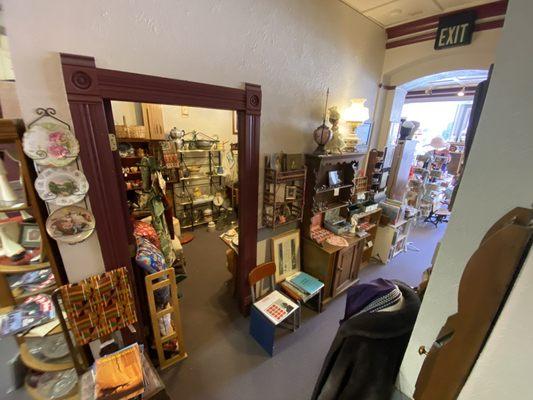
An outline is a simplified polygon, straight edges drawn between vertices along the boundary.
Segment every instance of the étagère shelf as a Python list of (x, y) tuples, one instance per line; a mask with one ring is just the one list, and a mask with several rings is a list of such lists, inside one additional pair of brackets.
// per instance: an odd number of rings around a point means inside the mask
[[(304, 209), (305, 197), (305, 190), (307, 169), (304, 165), (303, 168), (299, 169), (284, 171), (279, 171), (265, 167), (264, 184), (263, 213), (263, 224), (267, 227), (275, 229), (293, 222), (302, 221)], [(267, 161), (264, 165), (268, 165)]]
[[(24, 248), (24, 254), (20, 257), (10, 257), (5, 254), (0, 257), (0, 314), (7, 313), (19, 304), (39, 294), (49, 294), (57, 287), (67, 282), (63, 267), (60, 263), (57, 247), (49, 241), (45, 226), (45, 218), (46, 210), (44, 204), (38, 200), (33, 184), (36, 174), (22, 150), (21, 138), (25, 130), (23, 122), (3, 119), (0, 123), (0, 151), (9, 153), (17, 159), (18, 171), (6, 166), (9, 175), (20, 175), (18, 180), (9, 179), (9, 183), (16, 194), (20, 196), (20, 202), (15, 202), (11, 207), (4, 203), (0, 210), (0, 225), (4, 231), (5, 239), (15, 242), (19, 240)], [(14, 335), (19, 347), (21, 361), (28, 368), (39, 373), (46, 372), (57, 372), (73, 368), (73, 363), (69, 355), (57, 360), (48, 359), (34, 349), (31, 343), (42, 335), (36, 335), (33, 326), (30, 330)], [(49, 286), (21, 291), (11, 286), (13, 282), (27, 273), (46, 269), (50, 269), (54, 277), (55, 282)], [(40, 235), (40, 248), (28, 248), (23, 240), (14, 237), (13, 232), (20, 231), (23, 225), (30, 223), (38, 228)], [(35, 389), (26, 383), (25, 387), (31, 398), (38, 399), (45, 398)], [(47, 337), (54, 335), (63, 335), (59, 324), (43, 335)], [(78, 399), (77, 390), (66, 398), (73, 399)]]

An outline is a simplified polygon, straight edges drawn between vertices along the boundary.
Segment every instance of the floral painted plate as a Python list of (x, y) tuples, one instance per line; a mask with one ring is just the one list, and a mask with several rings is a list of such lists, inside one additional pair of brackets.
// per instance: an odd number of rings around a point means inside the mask
[(68, 165), (76, 159), (79, 153), (79, 144), (74, 134), (64, 127), (60, 125), (52, 123), (44, 123), (40, 125), (35, 125), (23, 134), (23, 149), (26, 155), (34, 160), (40, 165), (51, 165), (60, 167)]
[(71, 205), (66, 207), (60, 208), (54, 211), (48, 218), (46, 222), (46, 229), (49, 235), (56, 241), (71, 244), (75, 244), (83, 241), (89, 237), (94, 232), (95, 226), (95, 221), (94, 217), (90, 211), (81, 207)]
[(79, 202), (83, 200), (88, 192), (89, 186), (87, 180), (82, 172), (78, 170), (73, 170), (65, 168), (48, 168), (39, 174), (35, 182), (35, 188), (41, 199), (52, 204), (63, 206), (71, 205)]

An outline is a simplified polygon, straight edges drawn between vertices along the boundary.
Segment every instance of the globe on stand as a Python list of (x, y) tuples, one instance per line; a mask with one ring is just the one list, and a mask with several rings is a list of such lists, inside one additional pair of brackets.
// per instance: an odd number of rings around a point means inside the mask
[(321, 155), (326, 154), (325, 146), (332, 138), (332, 133), (330, 129), (324, 123), (317, 128), (316, 128), (313, 134), (314, 139), (318, 146), (317, 147), (314, 152), (314, 154)]

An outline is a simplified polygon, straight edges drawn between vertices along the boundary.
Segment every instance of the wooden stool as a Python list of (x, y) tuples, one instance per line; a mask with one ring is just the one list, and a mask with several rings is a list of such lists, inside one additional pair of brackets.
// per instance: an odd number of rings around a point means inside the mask
[(195, 237), (195, 235), (189, 232), (185, 232), (184, 234), (183, 232), (180, 238), (180, 243), (183, 245), (188, 243), (192, 241)]

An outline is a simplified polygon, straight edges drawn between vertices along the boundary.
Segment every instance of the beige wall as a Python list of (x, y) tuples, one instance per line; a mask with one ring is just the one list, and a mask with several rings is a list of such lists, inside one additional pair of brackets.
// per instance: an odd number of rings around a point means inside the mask
[[(244, 82), (261, 84), (263, 91), (263, 109), (261, 121), (261, 154), (282, 150), (286, 152), (307, 152), (314, 148), (311, 133), (321, 122), (325, 90), (329, 86), (331, 93), (330, 104), (342, 106), (353, 97), (367, 97), (369, 107), (373, 106), (384, 57), (385, 34), (383, 30), (341, 2), (321, 0), (211, 0), (195, 1), (175, 0), (85, 1), (81, 0), (29, 1), (4, 0), (5, 22), (10, 41), (20, 103), (24, 119), (30, 120), (37, 106), (54, 106), (62, 118), (70, 119), (59, 61), (58, 52), (95, 56), (97, 65), (101, 67), (242, 88)], [(68, 248), (65, 252), (76, 249), (77, 258), (65, 259), (67, 270), (78, 270), (87, 275), (102, 268), (97, 244), (93, 247)], [(84, 254), (84, 266), (79, 263), (80, 253)]]
[[(19, 103), (16, 92), (16, 86), (15, 82), (11, 81), (0, 81), (0, 104), (2, 112), (2, 117), (12, 119), (21, 118), (21, 112)], [(0, 54), (0, 58), (2, 57)]]
[[(429, 348), (447, 317), (456, 312), (458, 284), (466, 263), (479, 244), (484, 234), (494, 222), (507, 212), (517, 206), (531, 207), (533, 196), (533, 136), (531, 132), (531, 114), (533, 102), (533, 92), (529, 83), (533, 66), (533, 41), (523, 39), (529, 35), (533, 4), (528, 0), (513, 0), (509, 4), (501, 42), (496, 53), (494, 70), (480, 122), (447, 230), (442, 242), (432, 275), (399, 375), (400, 386), (408, 395), (412, 393), (423, 358), (417, 352), (421, 344)], [(532, 276), (533, 263), (530, 257), (522, 272), (486, 346), (459, 399), (525, 399), (531, 397), (530, 372), (530, 363), (533, 358), (533, 347), (530, 342), (533, 320), (530, 308), (533, 303)], [(487, 265), (488, 274), (492, 265)]]
[(494, 29), (484, 31), (474, 32), (471, 45), (434, 51), (434, 40), (421, 42), (410, 45), (397, 47), (386, 50), (383, 68), (383, 83), (390, 85), (400, 85), (415, 79), (425, 76), (441, 72), (464, 69), (487, 69), (494, 60), (496, 50), (501, 34), (502, 29)]
[[(447, 71), (470, 69), (487, 69), (494, 61), (497, 46), (499, 42), (502, 29), (495, 29), (486, 31), (474, 32), (471, 45), (434, 51), (434, 40), (426, 41), (410, 45), (387, 49), (385, 55), (382, 76), (382, 84), (393, 86), (399, 86), (411, 81), (425, 76)], [(377, 148), (382, 149), (386, 144), (390, 128), (390, 122), (399, 122), (399, 116), (391, 116), (394, 101), (406, 94), (398, 90), (388, 90), (382, 89), (383, 102), (381, 107), (378, 111), (381, 117), (375, 131)], [(396, 107), (401, 110), (403, 103), (403, 98)]]
[(189, 107), (185, 107), (185, 110), (188, 110), (188, 116), (182, 114), (182, 107), (178, 106), (163, 106), (163, 118), (165, 131), (167, 132), (174, 127), (185, 130), (185, 132), (189, 132), (195, 130), (206, 134), (210, 136), (216, 135), (223, 142), (237, 142), (237, 135), (233, 134), (233, 111)]

